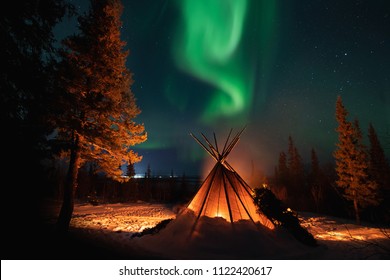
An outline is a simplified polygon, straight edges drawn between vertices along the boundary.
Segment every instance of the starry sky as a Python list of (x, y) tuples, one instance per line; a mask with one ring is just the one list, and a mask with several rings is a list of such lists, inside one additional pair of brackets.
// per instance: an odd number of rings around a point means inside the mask
[[(315, 149), (322, 164), (333, 161), (332, 154), (337, 140), (335, 114), (336, 96), (341, 95), (348, 111), (350, 120), (359, 119), (363, 134), (367, 135), (369, 122), (373, 124), (389, 158), (390, 108), (390, 2), (386, 0), (359, 1), (341, 0), (289, 0), (124, 0), (122, 36), (129, 50), (128, 67), (133, 74), (134, 82), (132, 89), (142, 112), (135, 121), (144, 123), (148, 136), (148, 141), (133, 148), (144, 157), (142, 162), (135, 165), (136, 173), (145, 173), (148, 164), (154, 175), (169, 175), (172, 171), (176, 175), (205, 175), (209, 167), (209, 157), (189, 135), (203, 133), (211, 138), (214, 131), (221, 146), (231, 127), (235, 131), (247, 126), (237, 146), (229, 157), (231, 163), (245, 178), (253, 173), (272, 174), (280, 152), (287, 150), (288, 137), (291, 135), (304, 161), (309, 162), (311, 148)], [(87, 1), (73, 1), (79, 3), (80, 9), (85, 9)]]

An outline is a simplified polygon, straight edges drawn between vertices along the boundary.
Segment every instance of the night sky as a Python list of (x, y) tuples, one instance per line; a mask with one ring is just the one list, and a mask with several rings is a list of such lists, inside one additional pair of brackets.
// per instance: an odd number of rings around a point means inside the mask
[[(368, 125), (371, 121), (388, 156), (390, 145), (388, 138), (390, 127), (390, 0), (359, 1), (339, 0), (289, 0), (123, 0), (124, 6), (122, 36), (130, 51), (128, 67), (134, 75), (133, 91), (142, 112), (136, 121), (144, 123), (148, 136), (148, 141), (133, 148), (143, 156), (142, 162), (135, 165), (136, 173), (145, 173), (148, 163), (154, 175), (168, 175), (172, 172), (177, 176), (204, 174), (204, 160), (209, 157), (189, 135), (190, 131), (198, 135), (202, 132), (211, 138), (215, 131), (221, 146), (231, 127), (236, 131), (247, 125), (239, 143), (229, 158), (231, 163), (245, 178), (254, 173), (272, 174), (281, 151), (287, 151), (288, 136), (291, 135), (304, 161), (309, 162), (311, 148), (315, 149), (322, 164), (333, 161), (332, 153), (337, 140), (335, 114), (336, 96), (341, 95), (351, 120), (358, 118), (366, 140)], [(87, 1), (79, 1), (83, 10)]]

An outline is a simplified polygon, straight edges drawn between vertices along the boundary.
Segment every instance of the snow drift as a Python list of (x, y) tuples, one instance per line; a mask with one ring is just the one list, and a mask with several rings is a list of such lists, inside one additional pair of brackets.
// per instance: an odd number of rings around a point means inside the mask
[(139, 238), (133, 239), (136, 245), (149, 252), (164, 259), (302, 259), (315, 258), (315, 255), (321, 251), (321, 246), (315, 248), (307, 246), (299, 242), (286, 231), (282, 228), (276, 228), (272, 230), (258, 223), (255, 224), (248, 220), (241, 220), (234, 223), (227, 222), (225, 219), (219, 217), (213, 218), (203, 216), (198, 220), (191, 210), (185, 209), (177, 218), (173, 220), (163, 229), (159, 233), (151, 235), (145, 235)]

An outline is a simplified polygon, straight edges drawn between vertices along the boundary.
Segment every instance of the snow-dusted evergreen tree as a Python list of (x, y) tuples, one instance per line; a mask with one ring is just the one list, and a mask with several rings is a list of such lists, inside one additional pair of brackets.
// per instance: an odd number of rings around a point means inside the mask
[(58, 138), (66, 141), (69, 154), (69, 168), (64, 189), (64, 199), (58, 222), (58, 229), (64, 232), (68, 229), (73, 210), (73, 200), (77, 184), (78, 171), (81, 164), (85, 161), (92, 161), (96, 162), (100, 170), (110, 177), (117, 180), (121, 180), (122, 170), (117, 167), (123, 165), (129, 160), (133, 163), (140, 161), (141, 157), (132, 151), (129, 147), (147, 140), (143, 125), (137, 124), (133, 120), (140, 112), (131, 89), (132, 81), (132, 75), (126, 67), (126, 60), (128, 52), (124, 50), (125, 43), (120, 39), (120, 32), (122, 24), (120, 18), (123, 8), (120, 0), (92, 0), (89, 12), (78, 19), (79, 34), (71, 36), (64, 41), (64, 50), (62, 54), (62, 61), (59, 67), (60, 79), (60, 87), (64, 89), (64, 95), (58, 107), (64, 111), (56, 121), (59, 129)]
[(338, 126), (336, 130), (338, 133), (338, 143), (336, 144), (337, 148), (334, 153), (334, 155), (336, 162), (336, 170), (338, 177), (336, 182), (339, 187), (343, 189), (343, 194), (346, 199), (353, 202), (354, 211), (357, 223), (360, 223), (360, 214), (361, 208), (378, 204), (377, 189), (377, 185), (373, 181), (369, 179), (368, 170), (368, 158), (365, 147), (362, 142), (362, 134), (357, 120), (354, 124), (347, 120), (348, 112), (343, 104), (341, 96), (338, 96), (336, 103), (336, 119), (338, 123)]
[(375, 206), (379, 204), (381, 200), (378, 190), (378, 185), (375, 181), (370, 178), (369, 169), (369, 156), (367, 151), (367, 147), (363, 143), (363, 135), (360, 128), (359, 121), (355, 119), (354, 123), (355, 139), (355, 144), (357, 149), (356, 159), (357, 165), (359, 172), (356, 172), (356, 177), (360, 179), (361, 193), (360, 205), (363, 208), (370, 206)]

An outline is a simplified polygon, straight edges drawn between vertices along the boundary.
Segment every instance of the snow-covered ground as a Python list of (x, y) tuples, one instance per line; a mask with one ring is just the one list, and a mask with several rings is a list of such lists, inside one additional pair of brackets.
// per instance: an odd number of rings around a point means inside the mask
[[(143, 238), (131, 238), (134, 234), (153, 227), (162, 220), (175, 218), (178, 211), (178, 207), (161, 204), (140, 203), (114, 204), (107, 204), (95, 206), (88, 204), (76, 204), (71, 224), (71, 231), (87, 239), (107, 247), (118, 248), (121, 252), (143, 250), (142, 242), (138, 241)], [(314, 254), (314, 259), (390, 259), (390, 228), (377, 227), (373, 225), (364, 224), (362, 225), (356, 225), (354, 221), (309, 213), (299, 213), (302, 225), (310, 231), (317, 240), (322, 249)], [(146, 250), (143, 254), (147, 254)]]

